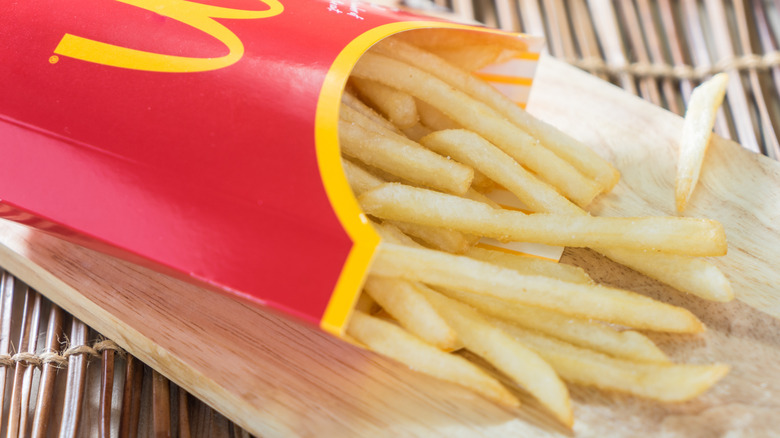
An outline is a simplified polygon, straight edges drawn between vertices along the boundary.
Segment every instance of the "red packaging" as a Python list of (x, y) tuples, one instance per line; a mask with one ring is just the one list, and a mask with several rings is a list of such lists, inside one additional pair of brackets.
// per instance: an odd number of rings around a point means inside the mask
[[(348, 73), (361, 54), (377, 41), (399, 31), (431, 27), (468, 28), (361, 3), (341, 1), (283, 1), (229, 0), (198, 3), (182, 0), (88, 0), (22, 2), (13, 0), (0, 6), (0, 152), (4, 163), (0, 178), (0, 215), (69, 240), (205, 286), (275, 308), (317, 324), (334, 335), (340, 333), (358, 293), (379, 238), (362, 215), (341, 170), (337, 136), (338, 104)], [(529, 60), (538, 57), (539, 41), (529, 41)], [(530, 88), (530, 77), (521, 85)]]

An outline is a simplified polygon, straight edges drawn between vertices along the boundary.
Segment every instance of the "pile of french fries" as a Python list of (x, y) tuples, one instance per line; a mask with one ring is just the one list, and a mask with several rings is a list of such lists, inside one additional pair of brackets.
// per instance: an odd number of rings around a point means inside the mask
[[(395, 35), (375, 45), (354, 67), (341, 104), (339, 132), (344, 170), (362, 209), (373, 221), (383, 240), (346, 334), (368, 348), (434, 377), (462, 385), (500, 404), (516, 406), (519, 399), (491, 373), (455, 353), (462, 348), (482, 358), (538, 400), (559, 421), (569, 427), (574, 423), (569, 393), (564, 381), (665, 401), (683, 401), (696, 397), (725, 375), (729, 367), (719, 364), (675, 364), (640, 330), (698, 334), (706, 328), (691, 312), (627, 290), (598, 285), (579, 267), (482, 247), (480, 238), (592, 248), (610, 258), (678, 289), (717, 302), (734, 298), (726, 277), (703, 257), (725, 255), (727, 247), (723, 226), (712, 220), (672, 217), (607, 218), (591, 216), (584, 208), (618, 182), (619, 171), (586, 146), (533, 116), (470, 72), (511, 54), (517, 49), (455, 34), (458, 44), (446, 44), (422, 30)], [(526, 206), (527, 212), (501, 207), (485, 195), (494, 188), (507, 189)]]

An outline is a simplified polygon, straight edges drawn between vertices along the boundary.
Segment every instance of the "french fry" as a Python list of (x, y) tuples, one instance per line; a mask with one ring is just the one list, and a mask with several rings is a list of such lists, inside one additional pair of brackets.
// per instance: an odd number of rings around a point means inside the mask
[(404, 128), (402, 131), (405, 136), (410, 139), (418, 142), (419, 140), (432, 132), (432, 130), (426, 126), (420, 123), (418, 123), (408, 128)]
[(354, 309), (370, 315), (375, 313), (381, 309), (378, 303), (366, 293), (361, 293), (356, 304), (355, 303)]
[(373, 224), (376, 230), (381, 237), (383, 241), (396, 244), (408, 246), (421, 249), (425, 248), (424, 246), (415, 241), (409, 236), (401, 231), (400, 229), (393, 225), (386, 222), (377, 223), (375, 221)]
[(367, 105), (351, 93), (346, 90), (342, 95), (342, 99), (341, 116), (344, 117), (346, 108), (356, 111), (375, 124), (379, 125), (384, 128), (397, 134), (401, 134), (401, 130), (379, 114), (373, 109)]
[(676, 209), (680, 212), (684, 211), (698, 181), (705, 154), (711, 137), (716, 115), (725, 95), (728, 79), (728, 73), (721, 73), (714, 76), (694, 89), (686, 111), (679, 149), (675, 193)]
[(356, 196), (358, 196), (379, 186), (387, 182), (382, 179), (369, 172), (357, 164), (356, 164), (349, 160), (342, 159), (342, 165), (350, 187)]
[(400, 279), (370, 276), (364, 286), (365, 292), (378, 303), (388, 313), (399, 322), (401, 326), (424, 341), (441, 349), (446, 350), (454, 348), (457, 338), (454, 332), (412, 283)]
[(574, 383), (623, 392), (665, 402), (680, 402), (693, 399), (708, 389), (728, 373), (730, 367), (720, 364), (704, 365), (680, 364), (638, 363), (611, 357), (522, 329), (496, 320), (497, 325), (538, 353), (566, 380)]
[(479, 70), (491, 64), (501, 62), (502, 55), (505, 50), (501, 47), (482, 45), (468, 45), (468, 46), (444, 48), (439, 48), (435, 50), (436, 55), (465, 71), (470, 72)]
[[(360, 301), (348, 328), (348, 335), (376, 351), (432, 375), (459, 383), (503, 404), (516, 405), (518, 401), (496, 381), (460, 357), (441, 352), (464, 347), (486, 360), (533, 395), (562, 423), (571, 427), (573, 419), (568, 392), (561, 380), (667, 401), (689, 400), (713, 385), (729, 371), (724, 365), (675, 365), (646, 335), (622, 327), (676, 333), (700, 333), (706, 328), (691, 312), (626, 290), (598, 285), (580, 268), (473, 245), (481, 237), (553, 245), (591, 247), (614, 260), (690, 293), (722, 301), (734, 298), (726, 277), (712, 264), (694, 257), (724, 255), (727, 249), (724, 228), (715, 221), (678, 217), (607, 218), (591, 216), (581, 208), (618, 183), (619, 172), (581, 142), (534, 118), (483, 81), (443, 58), (471, 69), (513, 54), (517, 48), (496, 47), (477, 56), (468, 49), (484, 43), (481, 36), (467, 37), (463, 44), (450, 46), (437, 39), (419, 39), (424, 32), (403, 34), (375, 45), (354, 67), (350, 85), (395, 123), (390, 122), (351, 94), (344, 94), (339, 127), (345, 173), (364, 212), (370, 216), (383, 240), (377, 251)], [(534, 215), (502, 207), (479, 191), (495, 188), (509, 189)], [(430, 48), (431, 53), (406, 42), (411, 41)], [(381, 307), (381, 319), (367, 315)], [(415, 114), (405, 121), (396, 111)]]
[(704, 330), (704, 326), (695, 316), (685, 309), (666, 304), (632, 292), (608, 287), (571, 283), (546, 277), (523, 275), (513, 270), (466, 257), (431, 250), (415, 248), (389, 243), (382, 243), (370, 271), (375, 275), (397, 277), (441, 287), (457, 289), (513, 302), (550, 309), (569, 315), (595, 319), (640, 329), (684, 333), (698, 333)]
[(403, 62), (380, 55), (365, 53), (352, 70), (353, 76), (377, 81), (405, 92), (436, 107), (457, 123), (483, 136), (543, 179), (557, 188), (580, 206), (588, 205), (601, 192), (601, 188), (592, 180), (584, 176), (570, 164), (539, 144), (539, 142), (486, 105), (470, 97), (431, 75)]
[(464, 194), (464, 198), (470, 199), (474, 201), (480, 202), (490, 206), (493, 208), (498, 209), (503, 208), (499, 204), (488, 197), (479, 192), (473, 188), (472, 188)]
[(689, 293), (711, 301), (726, 302), (733, 300), (735, 296), (729, 281), (722, 271), (711, 263), (703, 259), (669, 254), (656, 254), (650, 255), (640, 251), (617, 248), (599, 248), (598, 251), (612, 260), (633, 269), (661, 282), (672, 286), (680, 291)]
[(572, 426), (573, 417), (568, 390), (550, 365), (533, 352), (497, 328), (471, 307), (448, 298), (428, 288), (420, 287), (419, 289), (453, 328), (465, 348), (482, 357), (523, 387), (546, 407), (565, 425)]
[(390, 220), (385, 222), (393, 225), (406, 234), (421, 241), (431, 248), (438, 249), (446, 252), (459, 254), (464, 252), (474, 245), (480, 237), (462, 233), (457, 231), (439, 227), (407, 222)]
[(620, 331), (595, 321), (570, 316), (542, 308), (523, 305), (452, 289), (439, 289), (441, 293), (453, 299), (470, 305), (483, 313), (559, 339), (581, 347), (590, 349), (616, 357), (639, 362), (669, 363), (669, 359), (650, 339), (640, 333), (628, 330)]
[(473, 176), (473, 169), (445, 158), (428, 150), (404, 137), (389, 135), (382, 135), (364, 128), (356, 124), (341, 120), (339, 126), (340, 142), (342, 153), (370, 165), (374, 166), (417, 184), (457, 194), (464, 194), (470, 186)]
[(500, 266), (512, 269), (522, 274), (529, 275), (541, 275), (569, 282), (587, 284), (594, 284), (594, 282), (582, 268), (567, 264), (538, 258), (508, 253), (503, 248), (489, 249), (481, 247), (481, 243), (476, 246), (468, 249), (464, 254), (468, 257), (494, 264)]
[(653, 217), (625, 218), (537, 214), (527, 215), (521, 212), (509, 210), (498, 210), (480, 202), (396, 183), (387, 183), (359, 196), (359, 203), (365, 212), (384, 219), (438, 226), (507, 241), (517, 241), (576, 247), (614, 247), (634, 249), (648, 249), (686, 255), (709, 256), (725, 254), (727, 247), (723, 226), (716, 222), (704, 219), (669, 217)]
[(580, 208), (561, 195), (551, 186), (541, 181), (521, 166), (510, 156), (474, 132), (463, 130), (446, 130), (435, 132), (421, 139), (420, 144), (442, 155), (450, 156), (459, 162), (469, 165), (511, 192), (532, 211), (539, 212), (551, 212), (579, 214)]
[(585, 145), (550, 125), (532, 116), (495, 89), (467, 72), (452, 65), (437, 56), (397, 39), (384, 40), (376, 46), (375, 52), (409, 63), (439, 78), (451, 86), (484, 103), (506, 117), (513, 123), (532, 136), (540, 140), (544, 146), (573, 165), (585, 175), (595, 180), (605, 192), (611, 190), (619, 179), (619, 173), (611, 164)]
[(419, 99), (416, 102), (421, 123), (435, 131), (449, 129), (459, 129), (462, 127), (446, 115), (431, 105)]
[(415, 370), (439, 379), (457, 384), (500, 404), (513, 407), (519, 405), (519, 401), (495, 379), (470, 362), (458, 356), (446, 353), (422, 341), (393, 324), (358, 311), (354, 311), (347, 328), (347, 334), (376, 352), (407, 365)]
[[(434, 133), (422, 140), (424, 145), (442, 154), (450, 155), (460, 162), (473, 166), (477, 172), (489, 172), (493, 178), (514, 194), (534, 211), (548, 212), (586, 216), (586, 212), (544, 184), (526, 176), (521, 172), (511, 173), (514, 166), (510, 157), (501, 154), (496, 148), (474, 134), (453, 135), (446, 131)], [(643, 251), (615, 248), (597, 247), (595, 249), (615, 261), (684, 292), (693, 294), (712, 301), (729, 301), (735, 298), (729, 282), (719, 269), (707, 261), (700, 259), (670, 254), (648, 253)]]
[(394, 35), (393, 39), (397, 39), (426, 48), (430, 50), (438, 50), (457, 49), (475, 45), (479, 45), (503, 48), (501, 49), (524, 52), (528, 49), (526, 42), (518, 38), (505, 38), (499, 35), (489, 33), (475, 32), (465, 32), (458, 30), (440, 29), (419, 29), (412, 32), (405, 32), (400, 34)]
[(359, 94), (371, 103), (383, 115), (396, 126), (402, 130), (415, 125), (419, 120), (417, 109), (414, 99), (408, 94), (373, 81), (353, 77), (350, 81), (354, 87), (358, 90)]

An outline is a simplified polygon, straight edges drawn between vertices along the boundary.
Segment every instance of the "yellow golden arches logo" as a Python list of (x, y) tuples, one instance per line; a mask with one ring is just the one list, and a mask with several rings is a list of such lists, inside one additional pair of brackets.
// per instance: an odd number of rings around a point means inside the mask
[(129, 69), (162, 72), (198, 72), (214, 70), (229, 66), (240, 60), (244, 53), (243, 43), (234, 33), (213, 19), (215, 18), (234, 19), (255, 19), (272, 17), (282, 13), (284, 7), (276, 0), (258, 0), (269, 8), (261, 11), (226, 8), (202, 4), (184, 0), (117, 0), (173, 19), (191, 26), (215, 38), (227, 46), (229, 53), (221, 57), (211, 58), (186, 57), (147, 52), (109, 44), (69, 34), (65, 34), (55, 49), (55, 54), (94, 63)]

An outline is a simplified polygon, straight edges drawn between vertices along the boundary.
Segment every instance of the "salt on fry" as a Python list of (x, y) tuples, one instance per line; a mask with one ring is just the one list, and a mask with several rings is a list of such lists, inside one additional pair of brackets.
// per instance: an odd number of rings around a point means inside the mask
[(676, 210), (683, 213), (698, 181), (707, 148), (711, 137), (716, 115), (725, 95), (728, 79), (728, 73), (719, 73), (695, 88), (692, 93), (685, 115), (682, 134), (680, 142), (675, 191)]

